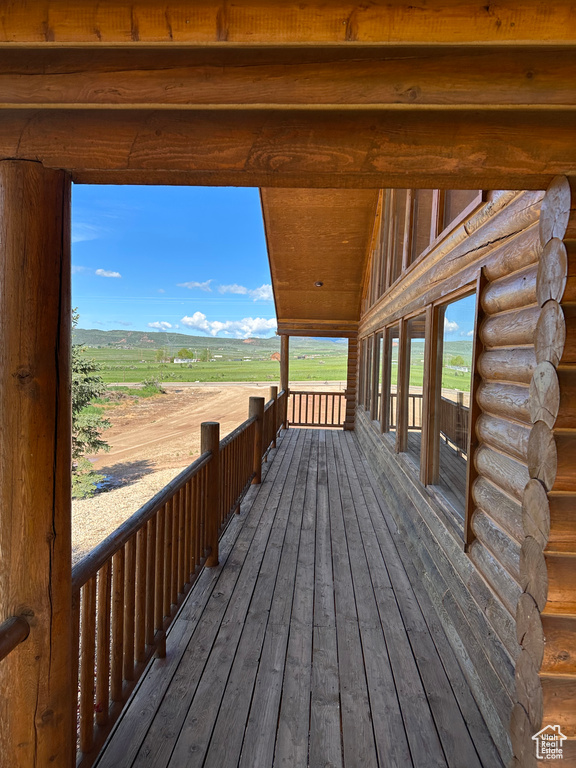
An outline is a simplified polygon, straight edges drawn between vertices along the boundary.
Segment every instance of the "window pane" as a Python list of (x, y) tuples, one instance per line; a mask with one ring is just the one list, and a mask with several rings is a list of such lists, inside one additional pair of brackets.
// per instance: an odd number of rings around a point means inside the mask
[(383, 334), (377, 334), (375, 338), (374, 370), (373, 374), (373, 378), (375, 386), (375, 390), (373, 394), (372, 413), (372, 419), (380, 419), (382, 386), (382, 378), (381, 374), (382, 368), (383, 342)]
[(397, 395), (398, 373), (398, 350), (399, 330), (398, 325), (387, 330), (385, 338), (385, 354), (383, 374), (384, 379), (383, 394), (384, 412), (380, 414), (383, 432), (395, 433), (397, 422)]
[(438, 410), (439, 448), (439, 460), (438, 485), (454, 507), (463, 515), (465, 507), (469, 414), (472, 367), (473, 337), (476, 306), (476, 296), (472, 295), (447, 305), (444, 311), (442, 347), (442, 367), (440, 399)]
[(391, 225), (392, 225), (391, 251), (390, 258), (392, 259), (391, 270), (391, 284), (400, 276), (402, 266), (402, 260), (406, 227), (406, 220), (407, 190), (395, 190), (394, 193)]
[(365, 394), (365, 400), (364, 404), (366, 409), (369, 410), (371, 402), (372, 374), (372, 343), (373, 339), (369, 337), (366, 341), (365, 371), (365, 386), (364, 390)]
[(479, 190), (447, 190), (444, 195), (444, 205), (443, 228), (447, 227), (451, 222), (455, 220), (460, 213), (477, 198), (479, 194)]
[(419, 464), (422, 432), (422, 416), (424, 372), (425, 336), (425, 315), (421, 315), (408, 321), (409, 386), (408, 399), (408, 430), (407, 451)]
[(433, 207), (433, 190), (413, 190), (412, 217), (412, 238), (410, 262), (414, 261), (430, 244), (431, 240), (432, 209)]

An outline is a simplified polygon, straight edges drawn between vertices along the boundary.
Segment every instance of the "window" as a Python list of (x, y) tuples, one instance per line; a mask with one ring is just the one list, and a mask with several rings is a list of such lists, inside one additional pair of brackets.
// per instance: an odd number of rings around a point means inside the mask
[(405, 238), (407, 226), (409, 195), (409, 190), (394, 190), (393, 197), (391, 217), (390, 258), (390, 278), (387, 284), (392, 285), (400, 275), (402, 270)]
[(428, 247), (433, 239), (436, 237), (436, 232), (432, 230), (434, 208), (435, 208), (434, 202), (435, 190), (414, 190), (412, 194), (412, 231), (411, 244), (410, 263), (416, 260)]
[(406, 450), (419, 464), (422, 436), (423, 412), (424, 365), (425, 351), (425, 331), (426, 319), (424, 313), (409, 320), (407, 326), (407, 349), (408, 391), (402, 404), (406, 420), (407, 434)]
[(372, 376), (373, 388), (371, 415), (372, 421), (380, 418), (382, 387), (382, 378), (381, 373), (382, 369), (383, 349), (383, 334), (379, 333), (374, 338), (374, 347), (373, 372)]
[(456, 510), (464, 516), (466, 496), (467, 454), (468, 450), (470, 402), (472, 377), (473, 336), (476, 311), (476, 296), (473, 294), (450, 303), (440, 309), (439, 320), (441, 324), (440, 345), (437, 358), (442, 369), (437, 372), (439, 386), (435, 398), (435, 456), (432, 480)]
[(366, 338), (362, 340), (361, 352), (362, 350), (359, 402), (368, 410), (370, 410), (372, 382), (372, 338)]
[(479, 190), (448, 190), (443, 193), (443, 207), (442, 220), (440, 230), (444, 230), (447, 227), (470, 205), (474, 202), (479, 199), (480, 194)]
[(382, 409), (380, 415), (381, 431), (396, 434), (398, 402), (397, 396), (398, 376), (399, 326), (395, 325), (385, 331), (383, 339), (383, 361), (381, 374), (382, 384)]

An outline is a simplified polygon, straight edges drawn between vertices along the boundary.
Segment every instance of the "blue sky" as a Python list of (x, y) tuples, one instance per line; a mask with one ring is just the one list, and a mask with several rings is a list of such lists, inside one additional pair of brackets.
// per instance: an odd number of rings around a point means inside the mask
[(444, 338), (449, 341), (472, 340), (474, 329), (476, 298), (474, 294), (447, 305), (444, 322)]
[(80, 312), (79, 328), (165, 330), (196, 335), (217, 335), (225, 337), (272, 336), (277, 329), (258, 189), (222, 188), (74, 185), (73, 190), (72, 221), (73, 304)]

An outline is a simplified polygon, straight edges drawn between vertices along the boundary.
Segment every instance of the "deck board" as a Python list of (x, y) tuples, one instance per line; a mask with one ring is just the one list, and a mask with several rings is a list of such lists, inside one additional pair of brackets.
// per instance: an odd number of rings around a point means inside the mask
[(502, 765), (432, 606), (414, 580), (417, 576), (396, 536), (388, 511), (352, 433), (318, 430), (292, 429), (284, 433), (268, 463), (261, 487), (255, 488), (221, 539), (221, 565), (202, 573), (168, 634), (166, 659), (153, 660), (101, 754), (96, 767), (202, 768), (332, 766), (340, 768), (399, 766), (465, 768)]

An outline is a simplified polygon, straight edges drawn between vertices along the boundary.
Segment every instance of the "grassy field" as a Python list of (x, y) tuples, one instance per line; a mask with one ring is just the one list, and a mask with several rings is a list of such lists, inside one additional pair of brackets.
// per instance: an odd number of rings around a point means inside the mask
[[(131, 349), (88, 348), (85, 353), (102, 365), (101, 375), (106, 383), (135, 383), (150, 379), (168, 382), (220, 382), (243, 381), (247, 382), (266, 381), (273, 383), (279, 381), (279, 362), (272, 360), (251, 360), (247, 361), (221, 360), (185, 364), (163, 363), (156, 362), (154, 350)], [(295, 381), (346, 381), (347, 356), (340, 350), (335, 350), (334, 354), (308, 359), (290, 359), (290, 378)]]

